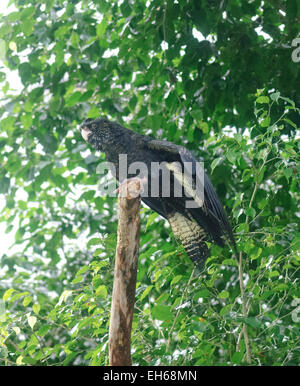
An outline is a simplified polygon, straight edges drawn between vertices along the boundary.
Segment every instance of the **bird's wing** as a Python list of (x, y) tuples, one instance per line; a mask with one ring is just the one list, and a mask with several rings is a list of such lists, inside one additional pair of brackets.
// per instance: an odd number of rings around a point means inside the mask
[(164, 206), (162, 201), (158, 198), (153, 197), (147, 198), (149, 197), (142, 197), (142, 201), (153, 210), (155, 211), (162, 216), (162, 217), (167, 218), (167, 214)]
[(208, 256), (208, 248), (205, 241), (208, 240), (209, 236), (205, 230), (194, 219), (180, 213), (169, 206), (166, 208), (162, 200), (150, 198), (142, 198), (143, 202), (169, 221), (174, 235), (183, 245), (189, 257), (194, 263), (198, 265), (198, 268), (202, 268), (203, 264)]
[[(218, 244), (222, 245), (223, 243), (220, 237), (223, 233), (232, 242), (235, 248), (235, 243), (231, 227), (228, 221), (226, 214), (209, 178), (203, 170), (197, 166), (197, 162), (191, 152), (185, 148), (166, 141), (150, 140), (147, 144), (148, 148), (169, 154), (170, 161), (179, 161), (183, 164), (186, 163), (191, 163), (191, 171), (196, 187), (203, 187), (204, 183), (204, 197), (202, 196), (200, 191), (194, 191), (194, 195), (190, 194), (195, 201), (200, 203), (204, 200), (202, 207), (193, 209), (187, 209), (187, 212), (193, 216), (200, 226), (204, 227), (208, 231)], [(187, 186), (187, 191), (191, 190), (192, 186)], [(188, 177), (187, 181), (191, 181)], [(182, 180), (184, 182), (183, 177)]]
[[(209, 178), (204, 171), (204, 205), (203, 209), (205, 214), (218, 223), (222, 230), (222, 234), (226, 235), (235, 247), (235, 243), (231, 227), (228, 221), (227, 216), (222, 205), (212, 184)], [(188, 150), (184, 148), (183, 150), (180, 150), (180, 155), (183, 162), (197, 162), (193, 156)], [(197, 179), (201, 177), (197, 174), (199, 169), (195, 168), (196, 178)]]
[(163, 151), (167, 152), (174, 155), (178, 154), (180, 149), (184, 147), (182, 147), (177, 145), (171, 142), (166, 141), (162, 141), (151, 139), (143, 144), (148, 148), (152, 150)]

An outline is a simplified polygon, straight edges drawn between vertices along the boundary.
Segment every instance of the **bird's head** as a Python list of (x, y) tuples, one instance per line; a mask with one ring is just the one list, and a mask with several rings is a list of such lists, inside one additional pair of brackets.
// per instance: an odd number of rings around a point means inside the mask
[(109, 142), (110, 134), (111, 122), (104, 118), (98, 118), (94, 120), (89, 118), (84, 121), (83, 122), (80, 127), (81, 133), (83, 138), (95, 148), (99, 150), (103, 150), (108, 143)]

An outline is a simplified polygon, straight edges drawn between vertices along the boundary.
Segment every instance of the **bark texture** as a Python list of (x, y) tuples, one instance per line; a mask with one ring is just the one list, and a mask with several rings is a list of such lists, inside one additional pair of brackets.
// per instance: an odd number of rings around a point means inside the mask
[(137, 178), (133, 178), (123, 183), (119, 188), (119, 196), (118, 200), (119, 204), (118, 234), (115, 265), (113, 291), (109, 333), (109, 364), (112, 366), (124, 366), (132, 364), (131, 357), (131, 332), (133, 315), (135, 300), (137, 269), (139, 252), (140, 222), (139, 212), (140, 208), (140, 198), (139, 194), (142, 187), (141, 181)]

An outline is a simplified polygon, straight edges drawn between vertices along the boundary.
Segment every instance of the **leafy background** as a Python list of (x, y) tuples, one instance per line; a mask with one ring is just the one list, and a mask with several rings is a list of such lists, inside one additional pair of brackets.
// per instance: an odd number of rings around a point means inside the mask
[[(97, 166), (105, 158), (98, 152), (92, 151), (82, 140), (78, 128), (83, 119), (104, 115), (138, 132), (169, 140), (186, 146), (202, 159), (232, 222), (240, 256), (235, 257), (230, 249), (213, 246), (204, 273), (197, 272), (163, 220), (145, 206), (142, 211), (141, 245), (132, 343), (133, 363), (140, 365), (296, 365), (300, 363), (299, 290), (299, 148), (299, 104), (300, 64), (291, 60), (291, 41), (299, 34), (300, 7), (296, 0), (269, 2), (167, 0), (81, 1), (46, 0), (42, 1), (13, 0), (16, 10), (0, 19), (0, 49), (3, 60), (0, 78), (3, 95), (0, 108), (0, 198), (6, 202), (0, 214), (8, 233), (16, 228), (15, 243), (20, 249), (1, 257), (0, 363), (8, 365), (108, 365), (108, 328), (116, 237), (116, 199), (99, 196)], [(23, 88), (17, 95), (6, 79), (5, 68), (19, 73)]]

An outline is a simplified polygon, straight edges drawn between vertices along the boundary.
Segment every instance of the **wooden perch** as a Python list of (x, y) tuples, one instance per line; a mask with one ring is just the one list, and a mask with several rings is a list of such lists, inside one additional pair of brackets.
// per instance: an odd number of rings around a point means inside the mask
[(118, 202), (119, 206), (118, 233), (115, 264), (113, 290), (109, 332), (109, 364), (112, 366), (122, 366), (131, 365), (131, 332), (133, 315), (135, 300), (136, 284), (139, 249), (140, 227), (140, 219), (139, 215), (140, 205), (140, 192), (142, 188), (142, 181), (137, 178), (133, 178), (121, 184), (118, 190), (119, 194)]

